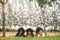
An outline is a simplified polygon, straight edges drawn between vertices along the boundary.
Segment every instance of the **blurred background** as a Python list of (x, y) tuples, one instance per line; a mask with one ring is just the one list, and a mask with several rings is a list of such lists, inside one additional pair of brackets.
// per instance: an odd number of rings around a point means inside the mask
[[(6, 9), (4, 10), (4, 15), (5, 15), (5, 26), (4, 27), (5, 27), (6, 36), (12, 36), (12, 33), (14, 33), (13, 35), (15, 35), (17, 30), (21, 27), (23, 27), (26, 30), (27, 28), (32, 28), (33, 30), (36, 31), (36, 29), (37, 27), (41, 27), (42, 29), (45, 30), (45, 35), (47, 33), (47, 35), (51, 36), (50, 35), (60, 35), (60, 0), (8, 0), (8, 2), (6, 3), (4, 8)], [(0, 2), (0, 36), (2, 36), (4, 34), (2, 33), (2, 28), (3, 28), (2, 24), (3, 24), (3, 18), (2, 17), (3, 17), (2, 12), (3, 12), (2, 8), (3, 9), (3, 6), (2, 6), (3, 4)], [(2, 0), (3, 2), (4, 0)], [(5, 0), (6, 2), (7, 0)], [(1, 1), (1, 0), (0, 0)], [(51, 33), (51, 34), (50, 33)], [(7, 35), (8, 34), (8, 35)]]

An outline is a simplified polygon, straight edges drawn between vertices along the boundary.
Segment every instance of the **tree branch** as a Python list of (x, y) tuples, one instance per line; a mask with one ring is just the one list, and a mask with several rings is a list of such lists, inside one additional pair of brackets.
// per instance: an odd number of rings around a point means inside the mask
[(0, 3), (4, 4), (3, 5), (7, 3), (9, 1), (7, 0), (6, 1), (6, 2), (3, 0), (4, 1), (1, 0)]
[(2, 0), (0, 0), (0, 4), (1, 2), (3, 4)]
[(7, 1), (3, 4), (5, 4), (9, 1), (7, 0), (5, 0)]

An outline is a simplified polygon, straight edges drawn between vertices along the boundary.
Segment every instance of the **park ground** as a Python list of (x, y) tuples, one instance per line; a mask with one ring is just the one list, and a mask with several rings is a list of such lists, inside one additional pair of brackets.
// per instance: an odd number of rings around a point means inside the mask
[[(56, 36), (60, 35), (60, 32), (47, 32), (47, 36)], [(11, 36), (15, 36), (17, 32), (6, 32), (6, 36), (11, 37)], [(1, 31), (0, 34), (1, 37), (3, 35)]]
[(47, 37), (0, 37), (0, 40), (60, 40), (60, 36), (49, 36)]
[(15, 37), (16, 32), (6, 32), (6, 37), (2, 37), (2, 32), (0, 32), (0, 40), (60, 40), (60, 32), (47, 32), (47, 35), (49, 36), (45, 37)]

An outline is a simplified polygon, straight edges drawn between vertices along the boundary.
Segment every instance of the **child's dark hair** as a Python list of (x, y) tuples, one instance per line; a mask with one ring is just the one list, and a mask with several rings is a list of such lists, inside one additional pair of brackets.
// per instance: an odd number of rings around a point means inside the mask
[(25, 31), (24, 28), (19, 28), (17, 32), (16, 36), (20, 36), (21, 35), (19, 35), (22, 30), (21, 37), (23, 34), (24, 36)]
[(28, 32), (32, 32), (31, 33), (32, 38), (34, 36), (33, 31), (31, 28), (28, 28), (26, 31), (28, 36)]
[(39, 34), (39, 31), (42, 30), (42, 31), (44, 30), (40, 27), (37, 27), (36, 30), (36, 34)]

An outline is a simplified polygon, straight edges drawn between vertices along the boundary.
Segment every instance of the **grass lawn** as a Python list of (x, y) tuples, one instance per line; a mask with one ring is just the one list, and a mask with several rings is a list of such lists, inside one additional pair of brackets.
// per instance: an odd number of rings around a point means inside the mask
[(1, 38), (3, 38), (5, 40), (60, 40), (60, 36), (50, 36), (48, 37), (0, 37)]

